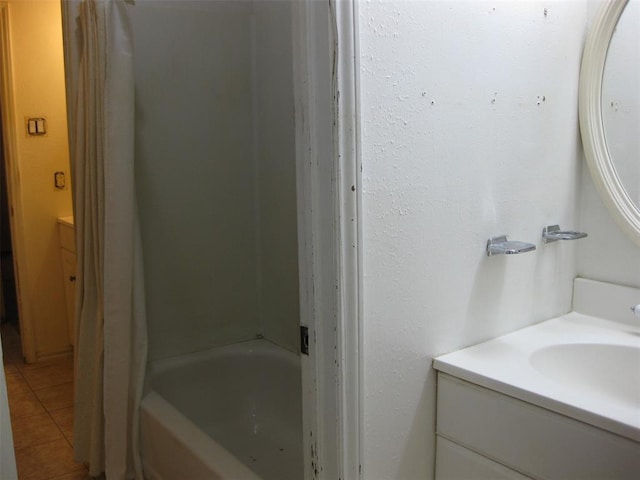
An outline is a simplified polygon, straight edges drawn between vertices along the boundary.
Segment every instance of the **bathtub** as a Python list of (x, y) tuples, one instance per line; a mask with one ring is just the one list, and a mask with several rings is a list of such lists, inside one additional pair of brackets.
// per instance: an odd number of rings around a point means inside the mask
[(257, 339), (158, 362), (151, 367), (148, 377), (150, 389), (141, 402), (140, 425), (141, 456), (146, 479), (154, 480), (210, 479), (282, 480), (303, 478), (301, 381), (300, 360), (298, 356), (262, 339)]

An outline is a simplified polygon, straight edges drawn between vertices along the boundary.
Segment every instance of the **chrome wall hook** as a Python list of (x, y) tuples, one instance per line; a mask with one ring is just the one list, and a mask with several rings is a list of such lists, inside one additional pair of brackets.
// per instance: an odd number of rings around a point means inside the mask
[(505, 235), (491, 237), (487, 242), (486, 251), (488, 256), (492, 256), (502, 254), (507, 254), (507, 255), (524, 253), (536, 250), (536, 246), (534, 244), (518, 241), (509, 241)]
[(574, 240), (586, 237), (588, 236), (587, 233), (574, 231), (560, 230), (559, 225), (552, 225), (544, 228), (542, 233), (543, 243), (549, 243), (554, 242), (560, 240)]

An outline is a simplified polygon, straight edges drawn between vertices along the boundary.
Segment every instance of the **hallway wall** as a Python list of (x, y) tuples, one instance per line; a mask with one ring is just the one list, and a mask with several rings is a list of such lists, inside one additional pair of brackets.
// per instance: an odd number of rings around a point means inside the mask
[[(68, 337), (62, 267), (56, 220), (60, 216), (72, 215), (70, 181), (60, 2), (55, 0), (12, 0), (8, 3), (11, 40), (11, 64), (13, 85), (16, 164), (20, 179), (18, 194), (21, 202), (23, 231), (19, 238), (23, 254), (21, 265), (21, 313), (31, 319), (32, 332), (24, 332), (35, 340), (36, 359), (70, 350)], [(45, 136), (29, 137), (26, 133), (26, 121), (27, 117), (46, 117), (48, 131)], [(54, 175), (55, 171), (65, 171), (67, 187), (63, 190), (54, 189)], [(29, 328), (23, 323), (23, 329)]]

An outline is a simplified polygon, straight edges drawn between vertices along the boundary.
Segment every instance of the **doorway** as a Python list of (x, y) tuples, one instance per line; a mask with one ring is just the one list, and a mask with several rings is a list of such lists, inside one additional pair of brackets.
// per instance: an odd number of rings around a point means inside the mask
[[(7, 189), (6, 169), (2, 135), (0, 135), (0, 268), (1, 282), (0, 286), (1, 322), (4, 323), (9, 322), (19, 333), (19, 317), (17, 295), (14, 268), (14, 263), (10, 224), (10, 210)], [(0, 117), (0, 132), (2, 132), (2, 122)]]
[[(56, 218), (72, 214), (69, 166), (60, 6), (53, 2), (0, 2), (0, 93), (3, 145), (3, 176), (2, 192), (6, 201), (2, 219), (2, 276), (8, 291), (3, 292), (7, 314), (12, 314), (12, 321), (19, 321), (23, 355), (28, 363), (69, 354), (71, 349), (67, 327), (67, 310)], [(35, 132), (29, 130), (29, 121), (40, 122), (45, 129)], [(67, 179), (64, 184), (54, 182), (61, 174)]]
[[(352, 2), (311, 1), (293, 2), (294, 89), (296, 118), (295, 147), (299, 248), (301, 324), (309, 329), (309, 355), (302, 358), (303, 381), (305, 478), (359, 478), (360, 403), (359, 250), (359, 211), (360, 185), (357, 146), (354, 11)], [(194, 215), (190, 198), (224, 192), (227, 184), (216, 185), (214, 189), (208, 184), (199, 189), (189, 189), (164, 208), (155, 208), (157, 225), (164, 228), (169, 213), (192, 229), (166, 228), (151, 238), (144, 258), (156, 248), (161, 261), (154, 263), (156, 269), (175, 264), (188, 274), (201, 273), (202, 282), (209, 281), (211, 269), (204, 271), (201, 261), (189, 269), (182, 269), (184, 262), (192, 262), (193, 237), (183, 233), (200, 227), (203, 220), (211, 221), (209, 208), (204, 215)], [(156, 308), (152, 317), (166, 320), (153, 336), (161, 341), (152, 347), (151, 354), (161, 357), (159, 346), (167, 346), (174, 357), (186, 343), (191, 350), (200, 349), (210, 322), (204, 320), (192, 328), (184, 328), (187, 320), (198, 319), (199, 309), (188, 315), (180, 308), (172, 312)], [(194, 115), (169, 115), (167, 121), (151, 125), (159, 117), (153, 107), (164, 104), (152, 102), (140, 120), (146, 122), (146, 132), (165, 133), (159, 140), (164, 141), (179, 132), (195, 142), (224, 132), (223, 140), (233, 140), (241, 129), (228, 129), (232, 117), (211, 131), (201, 128), (211, 123), (193, 121)], [(162, 171), (169, 180), (145, 187), (153, 208), (178, 186), (187, 185), (184, 168), (176, 169), (177, 162), (168, 162)], [(171, 152), (183, 162), (193, 157), (183, 149), (159, 149), (158, 141), (136, 146), (152, 152), (144, 182), (160, 169), (158, 157)], [(147, 292), (163, 283), (186, 285), (190, 277), (177, 277), (166, 273), (150, 276)], [(179, 289), (190, 307), (210, 303), (213, 295), (192, 298), (199, 289)], [(146, 56), (151, 81), (157, 79), (152, 70), (168, 56), (166, 50), (149, 48), (150, 52), (158, 57), (158, 63)], [(183, 108), (183, 103), (168, 103), (166, 82), (163, 88), (142, 90), (143, 95), (160, 94), (167, 105)], [(204, 116), (213, 114), (199, 102), (194, 102), (194, 110)], [(154, 28), (162, 31), (163, 25), (157, 18), (144, 31)], [(160, 240), (176, 240), (167, 248), (158, 248)], [(238, 191), (244, 194), (252, 187), (249, 179)], [(252, 67), (249, 61), (236, 71), (250, 71)], [(201, 76), (193, 75), (186, 79), (191, 83), (201, 81)], [(142, 2), (131, 8), (141, 12), (146, 4)], [(167, 78), (174, 79), (181, 70), (168, 72)], [(185, 241), (186, 248), (175, 248), (177, 241)], [(236, 216), (227, 216), (227, 223), (237, 222)], [(181, 120), (170, 129), (166, 126), (177, 118)], [(244, 150), (250, 142), (236, 142)], [(250, 43), (230, 43), (236, 48)], [(237, 177), (244, 180), (253, 178), (247, 174)], [(233, 109), (234, 116), (246, 110)], [(142, 232), (151, 225), (148, 218)], [(204, 42), (208, 39), (209, 30), (204, 32)], [(245, 57), (233, 56), (234, 63)], [(247, 82), (245, 91), (253, 90)], [(195, 169), (194, 180), (200, 180)]]

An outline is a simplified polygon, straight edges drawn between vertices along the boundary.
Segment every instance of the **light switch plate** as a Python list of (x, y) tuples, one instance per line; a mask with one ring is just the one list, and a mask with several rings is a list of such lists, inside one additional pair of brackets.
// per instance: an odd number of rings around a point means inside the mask
[(54, 185), (56, 189), (60, 189), (60, 190), (64, 189), (66, 185), (66, 181), (65, 174), (63, 171), (57, 171), (55, 172), (54, 173)]
[(26, 120), (26, 128), (28, 136), (41, 136), (46, 135), (47, 126), (46, 118), (42, 117), (27, 117)]

